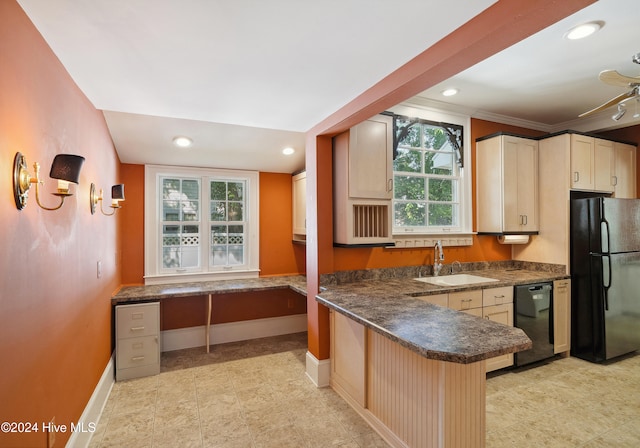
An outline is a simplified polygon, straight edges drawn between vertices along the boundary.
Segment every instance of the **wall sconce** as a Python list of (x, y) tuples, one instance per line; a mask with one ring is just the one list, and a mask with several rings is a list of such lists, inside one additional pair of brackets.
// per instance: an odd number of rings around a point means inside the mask
[(90, 200), (91, 214), (94, 214), (97, 206), (98, 202), (100, 202), (100, 210), (104, 215), (109, 216), (113, 215), (117, 210), (117, 209), (121, 208), (120, 201), (125, 201), (124, 192), (124, 184), (119, 184), (113, 185), (111, 190), (112, 204), (109, 206), (113, 209), (111, 213), (105, 213), (102, 206), (103, 202), (103, 190), (101, 189), (99, 195), (96, 194), (95, 184), (91, 183), (90, 190)]
[(39, 179), (39, 174), (40, 166), (38, 162), (34, 163), (35, 178), (32, 178), (28, 171), (25, 157), (19, 152), (17, 152), (14, 159), (13, 176), (14, 198), (18, 210), (24, 209), (28, 199), (28, 194), (31, 184), (35, 184), (36, 201), (39, 206), (46, 210), (56, 210), (62, 207), (65, 198), (73, 195), (69, 191), (69, 182), (78, 184), (79, 174), (85, 159), (84, 157), (70, 154), (60, 154), (56, 155), (52, 163), (49, 176), (54, 179), (58, 180), (57, 193), (51, 193), (61, 198), (58, 206), (50, 208), (42, 205), (39, 196), (39, 185), (45, 183)]

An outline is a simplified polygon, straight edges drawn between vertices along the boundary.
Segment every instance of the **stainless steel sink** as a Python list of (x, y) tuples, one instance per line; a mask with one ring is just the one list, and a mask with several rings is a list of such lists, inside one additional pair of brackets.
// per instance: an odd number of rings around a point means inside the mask
[(487, 283), (500, 281), (496, 279), (485, 277), (468, 274), (455, 274), (445, 276), (429, 277), (415, 278), (415, 280), (439, 286), (458, 286), (472, 284)]

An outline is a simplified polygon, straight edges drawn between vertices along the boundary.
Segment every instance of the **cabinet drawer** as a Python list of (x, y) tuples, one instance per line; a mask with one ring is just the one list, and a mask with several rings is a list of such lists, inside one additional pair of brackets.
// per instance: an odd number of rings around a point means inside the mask
[(466, 291), (451, 293), (449, 295), (448, 302), (449, 308), (457, 310), (466, 310), (474, 308), (478, 308), (482, 307), (482, 290), (478, 289), (476, 290)]
[(445, 307), (449, 306), (448, 305), (448, 294), (435, 294), (431, 295), (421, 296), (415, 297), (426, 302)]
[(118, 369), (122, 369), (152, 364), (157, 364), (159, 361), (159, 345), (157, 336), (144, 336), (146, 337), (129, 338), (118, 341), (116, 359), (116, 365)]
[(123, 305), (116, 306), (116, 339), (153, 335), (157, 336), (159, 332), (159, 302), (152, 303)]
[(485, 307), (487, 306), (500, 305), (504, 303), (513, 303), (513, 286), (508, 286), (506, 287), (492, 288), (484, 289), (483, 292), (482, 302)]

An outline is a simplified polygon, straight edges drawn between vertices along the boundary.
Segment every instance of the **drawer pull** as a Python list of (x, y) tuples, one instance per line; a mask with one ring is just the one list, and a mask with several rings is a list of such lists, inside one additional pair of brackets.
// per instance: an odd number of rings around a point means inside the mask
[(143, 356), (136, 356), (131, 358), (132, 361), (142, 361), (146, 358)]
[(145, 327), (144, 326), (141, 326), (137, 327), (131, 327), (131, 331), (144, 331)]

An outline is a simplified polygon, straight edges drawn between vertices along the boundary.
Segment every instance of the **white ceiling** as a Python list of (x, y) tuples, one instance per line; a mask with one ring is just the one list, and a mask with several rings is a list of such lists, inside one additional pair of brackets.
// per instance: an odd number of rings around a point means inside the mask
[[(490, 5), (494, 0), (397, 0), (324, 0), (316, 3), (297, 0), (181, 0), (17, 0), (84, 93), (104, 115), (122, 163), (208, 166), (290, 173), (304, 167), (304, 132)], [(608, 111), (598, 117), (574, 122), (577, 116), (625, 90), (599, 83), (597, 75), (602, 69), (614, 69), (631, 76), (640, 75), (640, 66), (631, 63), (631, 55), (640, 52), (640, 11), (635, 0), (600, 0), (595, 4), (422, 94), (424, 102), (466, 111), (475, 116), (551, 131), (566, 128), (587, 131), (613, 125)], [(599, 33), (582, 41), (568, 42), (561, 37), (570, 26), (592, 20), (603, 20), (607, 23)], [(195, 140), (192, 148), (180, 151), (170, 144), (175, 135), (189, 135)], [(460, 94), (443, 104), (440, 91), (449, 84), (460, 89)], [(285, 157), (279, 151), (289, 145), (297, 150), (293, 156)], [(617, 125), (629, 122), (631, 112)]]

